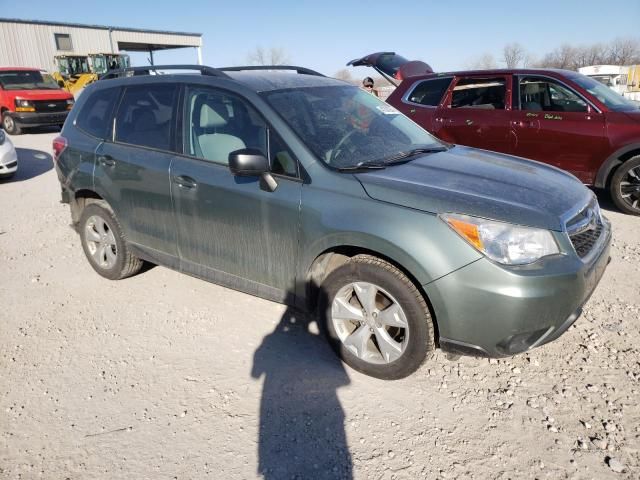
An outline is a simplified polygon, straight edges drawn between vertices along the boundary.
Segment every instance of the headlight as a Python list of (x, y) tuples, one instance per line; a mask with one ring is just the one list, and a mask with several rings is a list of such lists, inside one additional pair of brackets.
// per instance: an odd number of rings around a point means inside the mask
[(543, 257), (560, 253), (559, 248), (551, 232), (547, 230), (521, 226), (464, 215), (454, 214), (445, 214), (440, 216), (453, 230), (474, 247), (489, 258), (499, 263), (507, 265), (522, 265), (532, 263)]
[(71, 110), (75, 102), (75, 100), (73, 99), (67, 99), (66, 102), (67, 106), (67, 110)]
[(15, 101), (16, 109), (15, 107), (16, 112), (35, 112), (35, 107), (34, 105), (31, 101), (22, 99), (15, 99)]
[(0, 130), (0, 146), (4, 144), (5, 140), (5, 133), (1, 128)]

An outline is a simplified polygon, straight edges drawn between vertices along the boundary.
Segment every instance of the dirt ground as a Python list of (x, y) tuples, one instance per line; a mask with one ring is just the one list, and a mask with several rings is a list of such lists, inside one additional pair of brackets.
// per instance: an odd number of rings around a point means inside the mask
[(70, 228), (68, 207), (59, 203), (59, 187), (49, 152), (54, 132), (12, 136), (19, 153), (20, 171), (13, 181), (0, 183), (0, 478), (14, 479), (189, 479), (314, 478), (397, 479), (521, 479), (635, 479), (640, 478), (640, 329), (640, 219), (617, 213), (603, 197), (602, 203), (614, 227), (613, 261), (579, 321), (559, 340), (525, 354), (501, 361), (467, 357), (452, 361), (440, 353), (420, 372), (402, 381), (384, 382), (355, 373), (337, 360), (311, 320), (285, 307), (158, 267), (115, 283), (99, 277), (85, 260), (77, 234)]

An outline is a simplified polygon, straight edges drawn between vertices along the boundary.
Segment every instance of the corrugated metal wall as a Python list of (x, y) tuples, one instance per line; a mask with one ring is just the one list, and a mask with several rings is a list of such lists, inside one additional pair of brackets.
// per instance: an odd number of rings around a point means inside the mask
[[(36, 67), (51, 71), (55, 70), (54, 55), (74, 54), (85, 55), (89, 53), (104, 53), (111, 52), (111, 47), (108, 29), (74, 27), (58, 25), (45, 25), (0, 21), (0, 66), (13, 66)], [(118, 41), (124, 42), (174, 46), (189, 46), (196, 47), (201, 46), (201, 37), (163, 33), (139, 32), (113, 29), (112, 33), (113, 51), (118, 52)], [(57, 51), (54, 33), (70, 34), (73, 47), (73, 51)]]

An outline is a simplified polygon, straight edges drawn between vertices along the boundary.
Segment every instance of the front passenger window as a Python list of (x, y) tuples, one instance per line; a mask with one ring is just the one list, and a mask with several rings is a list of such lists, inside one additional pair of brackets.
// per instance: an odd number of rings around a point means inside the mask
[(187, 120), (185, 124), (185, 148), (188, 155), (221, 164), (228, 164), (228, 157), (231, 152), (246, 148), (258, 149), (267, 155), (267, 129), (264, 121), (245, 101), (236, 96), (223, 91), (195, 88), (190, 90), (187, 96)]
[(531, 111), (570, 112), (587, 112), (587, 103), (574, 92), (568, 88), (547, 78), (541, 77), (525, 77), (520, 80), (520, 106), (522, 110)]

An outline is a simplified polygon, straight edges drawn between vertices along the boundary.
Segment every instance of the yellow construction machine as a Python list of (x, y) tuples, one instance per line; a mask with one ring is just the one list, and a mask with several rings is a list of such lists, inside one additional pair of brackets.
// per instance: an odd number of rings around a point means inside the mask
[(96, 53), (85, 56), (75, 55), (62, 55), (54, 57), (57, 71), (53, 73), (53, 77), (60, 86), (76, 96), (83, 88), (99, 79), (104, 74), (110, 70), (126, 68), (130, 66), (130, 61), (129, 56), (125, 54)]

